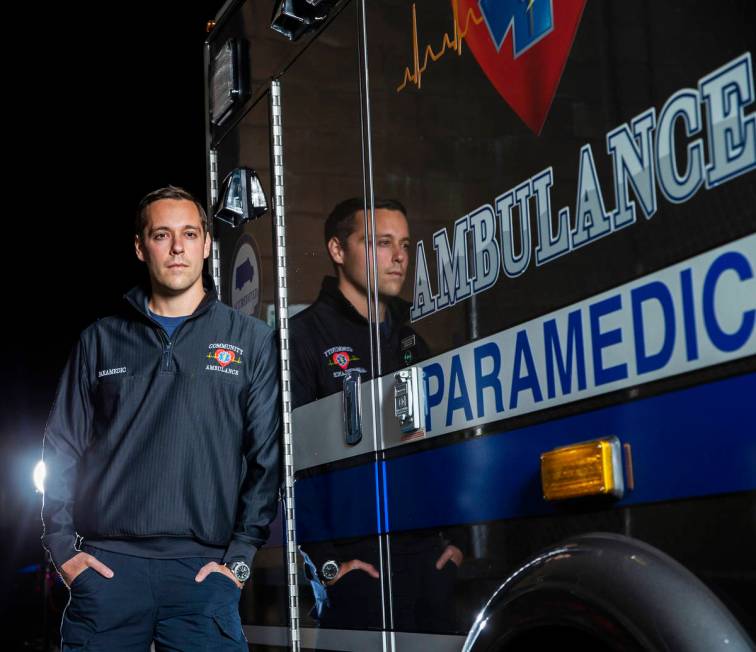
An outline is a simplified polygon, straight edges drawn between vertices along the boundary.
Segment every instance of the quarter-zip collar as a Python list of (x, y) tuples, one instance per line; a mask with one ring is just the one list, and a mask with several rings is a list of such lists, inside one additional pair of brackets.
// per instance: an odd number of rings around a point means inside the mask
[(175, 339), (186, 323), (209, 311), (217, 303), (217, 293), (211, 277), (203, 273), (203, 285), (205, 289), (205, 295), (193, 313), (187, 316), (174, 332), (172, 337), (169, 337), (166, 331), (158, 321), (151, 317), (147, 306), (149, 295), (148, 289), (143, 285), (137, 285), (123, 296), (130, 307), (137, 311), (141, 318), (145, 319), (155, 328), (160, 340), (162, 352), (161, 373), (173, 373), (172, 357)]
[[(150, 294), (148, 287), (140, 284), (134, 287), (124, 295), (125, 301), (142, 316), (160, 328), (163, 329), (155, 320), (151, 318), (147, 311), (147, 304)], [(200, 303), (191, 315), (187, 316), (187, 320), (194, 319), (209, 310), (218, 300), (218, 298), (212, 278), (207, 274), (203, 272), (203, 285), (205, 289), (205, 294)]]

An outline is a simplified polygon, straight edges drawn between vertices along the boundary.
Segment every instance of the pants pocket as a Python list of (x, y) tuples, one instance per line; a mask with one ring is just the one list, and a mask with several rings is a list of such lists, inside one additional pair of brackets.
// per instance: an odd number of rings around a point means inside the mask
[(79, 573), (74, 579), (69, 587), (71, 591), (75, 590), (80, 585), (86, 582), (86, 576), (90, 574), (97, 571), (94, 571), (91, 567), (87, 567)]
[(235, 606), (225, 606), (212, 614), (212, 618), (219, 630), (222, 639), (230, 640), (237, 644), (244, 643), (243, 647), (238, 645), (234, 646), (223, 647), (220, 649), (246, 649), (246, 639), (244, 635), (238, 610)]
[(70, 609), (66, 608), (63, 615), (61, 625), (61, 646), (62, 652), (84, 651), (90, 639), (95, 634), (90, 622), (89, 624), (85, 619), (72, 618), (69, 613)]

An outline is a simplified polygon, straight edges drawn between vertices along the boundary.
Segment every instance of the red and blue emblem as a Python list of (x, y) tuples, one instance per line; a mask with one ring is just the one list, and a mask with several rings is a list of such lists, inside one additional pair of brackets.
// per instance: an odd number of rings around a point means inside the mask
[(214, 359), (222, 366), (220, 367), (226, 367), (234, 361), (236, 356), (234, 352), (224, 349), (216, 349), (213, 355)]
[(351, 359), (349, 353), (345, 351), (338, 351), (332, 354), (332, 361), (343, 370), (346, 370), (349, 366)]
[(451, 0), (459, 3), (459, 15), (464, 16), (469, 12), (484, 19), (471, 26), (465, 40), (481, 68), (497, 91), (534, 133), (539, 134), (543, 127), (558, 86), (582, 16), (586, 0)]

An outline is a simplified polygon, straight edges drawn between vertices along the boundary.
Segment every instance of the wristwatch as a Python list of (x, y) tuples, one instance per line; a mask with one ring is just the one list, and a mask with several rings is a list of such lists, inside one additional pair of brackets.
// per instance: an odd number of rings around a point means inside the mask
[(334, 560), (329, 560), (324, 562), (321, 568), (321, 575), (322, 579), (326, 582), (335, 579), (338, 573), (340, 568), (339, 563)]
[(246, 562), (239, 560), (235, 561), (232, 561), (225, 564), (234, 575), (237, 580), (242, 584), (248, 580), (250, 576), (250, 567)]

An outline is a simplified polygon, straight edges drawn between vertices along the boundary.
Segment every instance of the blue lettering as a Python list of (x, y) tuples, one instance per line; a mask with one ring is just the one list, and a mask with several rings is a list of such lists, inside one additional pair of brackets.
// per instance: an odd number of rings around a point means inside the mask
[[(517, 334), (516, 338), (512, 387), (512, 393), (510, 401), (510, 409), (515, 409), (517, 406), (519, 392), (528, 389), (532, 391), (535, 402), (541, 402), (543, 399), (536, 372), (533, 358), (525, 330), (520, 330)], [(525, 376), (521, 376), (521, 367), (524, 360), (527, 372)]]
[(596, 386), (627, 378), (628, 374), (627, 367), (625, 363), (606, 368), (603, 366), (602, 355), (602, 350), (607, 347), (622, 342), (622, 336), (621, 329), (619, 328), (604, 332), (600, 331), (600, 318), (622, 308), (621, 295), (615, 295), (589, 306), (592, 347), (594, 376)]
[[(671, 294), (666, 286), (659, 281), (654, 281), (631, 290), (631, 306), (635, 344), (637, 373), (642, 374), (657, 370), (668, 363), (673, 352), (676, 330), (673, 303)], [(643, 303), (652, 300), (658, 301), (662, 309), (664, 320), (663, 332), (664, 338), (661, 348), (657, 353), (647, 355), (643, 317)]]
[[(468, 393), (459, 355), (453, 355), (451, 363), (449, 396), (447, 405), (446, 422), (447, 427), (451, 425), (453, 420), (453, 414), (456, 410), (463, 409), (465, 414), (465, 419), (472, 420), (473, 416)], [(455, 395), (459, 386), (459, 396)]]
[[(497, 412), (504, 412), (502, 385), (499, 376), (501, 369), (501, 354), (498, 346), (495, 343), (491, 342), (474, 348), (475, 379), (477, 406), (477, 417), (481, 418), (485, 416), (485, 406), (483, 393), (483, 389), (487, 387), (492, 388)], [(483, 374), (483, 359), (490, 358), (493, 363), (493, 368), (489, 373)]]
[(703, 313), (705, 326), (710, 339), (715, 346), (722, 351), (729, 352), (734, 351), (743, 346), (751, 335), (756, 317), (756, 310), (752, 309), (745, 311), (739, 328), (733, 333), (726, 333), (720, 326), (717, 320), (715, 309), (715, 295), (717, 282), (724, 271), (733, 270), (741, 281), (753, 278), (753, 272), (747, 258), (738, 252), (728, 252), (719, 256), (710, 267), (704, 280), (703, 293)]
[[(443, 369), (439, 363), (432, 363), (423, 367), (423, 376), (424, 380), (426, 401), (425, 402), (425, 431), (429, 433), (432, 429), (431, 412), (431, 408), (440, 405), (443, 399), (444, 390), (445, 386), (444, 381)], [(435, 378), (437, 383), (436, 390), (433, 394), (430, 390), (430, 377)]]
[(685, 268), (680, 274), (682, 297), (683, 316), (685, 333), (686, 349), (687, 361), (695, 360), (699, 358), (695, 318), (692, 281), (692, 272), (690, 268)]
[(554, 371), (554, 362), (556, 361), (563, 395), (568, 394), (572, 391), (573, 356), (577, 367), (578, 385), (578, 390), (586, 389), (586, 381), (583, 338), (580, 311), (576, 310), (569, 313), (568, 318), (566, 351), (566, 360), (562, 353), (555, 319), (548, 320), (543, 324), (547, 378), (547, 392), (548, 398), (554, 398), (556, 394)]

